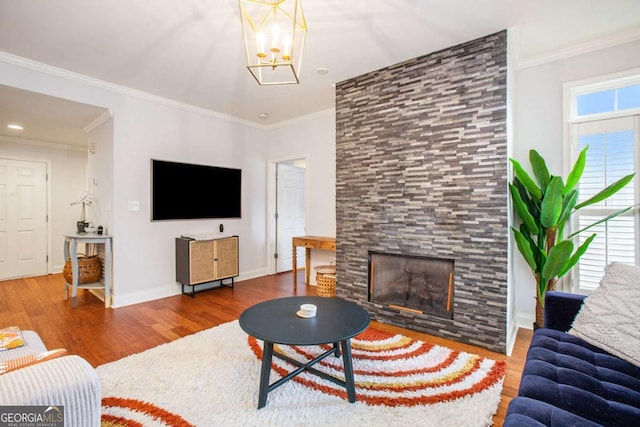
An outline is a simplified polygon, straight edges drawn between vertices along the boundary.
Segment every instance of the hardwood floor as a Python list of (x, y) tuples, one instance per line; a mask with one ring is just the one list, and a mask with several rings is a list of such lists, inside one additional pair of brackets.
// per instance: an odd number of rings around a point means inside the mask
[[(3, 281), (0, 282), (0, 327), (15, 325), (24, 330), (28, 329), (37, 331), (48, 349), (66, 348), (69, 353), (81, 355), (95, 367), (176, 339), (236, 319), (248, 307), (262, 301), (274, 298), (295, 295), (315, 295), (315, 286), (305, 286), (303, 272), (299, 270), (297, 292), (293, 292), (293, 278), (290, 272), (235, 283), (235, 289), (221, 288), (197, 294), (195, 299), (182, 295), (115, 309), (105, 309), (103, 303), (87, 291), (79, 291), (77, 308), (72, 308), (70, 302), (63, 299), (64, 278), (59, 274)], [(509, 401), (516, 396), (527, 350), (532, 334), (531, 330), (519, 330), (513, 353), (510, 357), (480, 348), (377, 322), (371, 322), (377, 328), (433, 343), (495, 359), (507, 361), (507, 371), (500, 405), (493, 424), (500, 427), (503, 423)]]

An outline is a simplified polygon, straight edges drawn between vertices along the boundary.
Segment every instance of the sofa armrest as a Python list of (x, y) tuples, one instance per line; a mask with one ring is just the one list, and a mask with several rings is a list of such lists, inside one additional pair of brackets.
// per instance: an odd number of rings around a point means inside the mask
[(544, 319), (544, 327), (566, 332), (570, 329), (574, 319), (578, 313), (586, 296), (577, 294), (555, 291), (548, 291), (545, 296)]
[(101, 392), (100, 383), (95, 369), (84, 359), (75, 355), (68, 355), (12, 371), (0, 376), (0, 406), (40, 405), (45, 406), (64, 406), (64, 412), (65, 426), (76, 426), (80, 427), (100, 425), (101, 405)]

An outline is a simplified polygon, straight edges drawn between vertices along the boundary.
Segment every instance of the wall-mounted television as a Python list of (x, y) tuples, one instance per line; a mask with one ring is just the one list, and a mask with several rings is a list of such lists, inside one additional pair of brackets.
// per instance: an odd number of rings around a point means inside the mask
[(151, 221), (193, 219), (230, 218), (241, 218), (241, 169), (239, 169), (159, 160), (151, 159)]

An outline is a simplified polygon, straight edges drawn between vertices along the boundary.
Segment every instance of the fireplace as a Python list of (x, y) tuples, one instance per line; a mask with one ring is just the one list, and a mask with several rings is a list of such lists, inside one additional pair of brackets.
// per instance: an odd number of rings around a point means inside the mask
[(392, 254), (369, 251), (369, 286), (368, 301), (390, 307), (392, 309), (408, 311), (413, 313), (452, 319), (453, 315), (453, 282), (454, 260), (412, 255)]

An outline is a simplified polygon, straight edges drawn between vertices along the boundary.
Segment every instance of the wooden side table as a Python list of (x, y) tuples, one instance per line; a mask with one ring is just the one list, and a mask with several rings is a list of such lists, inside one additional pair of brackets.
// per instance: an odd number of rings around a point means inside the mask
[(293, 281), (294, 291), (297, 287), (297, 247), (305, 247), (305, 284), (309, 284), (310, 272), (310, 249), (317, 249), (329, 251), (336, 251), (336, 239), (332, 237), (310, 236), (299, 236), (292, 238), (292, 253), (293, 257), (292, 261)]
[[(112, 237), (108, 235), (87, 234), (64, 235), (64, 255), (66, 260), (70, 258), (72, 267), (72, 283), (65, 283), (65, 299), (68, 299), (68, 287), (71, 286), (72, 290), (71, 295), (72, 307), (77, 307), (77, 290), (82, 289), (103, 290), (105, 307), (111, 307), (111, 290), (112, 286), (111, 271), (112, 255), (111, 251)], [(104, 244), (104, 249), (103, 280), (85, 284), (78, 284), (79, 275), (78, 272), (78, 243), (93, 244)]]

